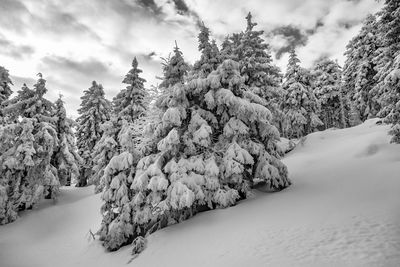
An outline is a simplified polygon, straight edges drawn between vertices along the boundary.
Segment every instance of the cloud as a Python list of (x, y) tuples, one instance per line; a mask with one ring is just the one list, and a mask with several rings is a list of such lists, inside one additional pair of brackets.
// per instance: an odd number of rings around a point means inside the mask
[(270, 42), (274, 43), (274, 39), (281, 39), (278, 45), (272, 47), (275, 51), (276, 59), (280, 59), (283, 53), (287, 53), (287, 52), (300, 46), (306, 46), (308, 39), (308, 37), (305, 31), (293, 25), (286, 25), (278, 27), (271, 31), (272, 41)]
[(85, 76), (102, 75), (109, 73), (109, 67), (104, 63), (96, 59), (90, 59), (79, 61), (74, 60), (70, 59), (60, 56), (48, 56), (42, 59), (42, 61), (45, 69), (52, 70), (56, 69), (64, 71), (68, 71), (80, 73)]
[[(158, 83), (155, 77), (162, 74), (160, 57), (167, 57), (173, 49), (176, 40), (187, 62), (192, 63), (200, 56), (197, 48), (198, 22), (203, 21), (219, 44), (225, 35), (245, 30), (246, 24), (245, 18), (248, 12), (252, 12), (254, 21), (258, 23), (256, 30), (264, 30), (267, 36), (267, 41), (279, 58), (273, 62), (284, 69), (287, 63), (285, 51), (295, 46), (304, 67), (310, 66), (315, 59), (328, 52), (330, 57), (341, 59), (346, 44), (358, 30), (362, 19), (369, 13), (375, 12), (383, 4), (372, 0), (359, 0), (355, 1), (339, 0), (324, 1), (318, 0), (254, 0), (245, 2), (241, 0), (220, 1), (210, 0), (101, 0), (81, 1), (73, 0), (66, 4), (60, 0), (37, 0), (33, 1), (11, 0), (0, 0), (0, 31), (5, 38), (0, 43), (0, 62), (16, 77), (35, 77), (35, 73), (42, 72), (48, 83), (48, 98), (55, 100), (60, 92), (64, 95), (69, 113), (76, 114), (82, 92), (90, 86), (92, 80), (96, 80), (104, 86), (107, 97), (111, 99), (124, 86), (121, 82), (131, 66), (132, 59), (136, 56), (143, 71), (142, 75), (147, 81), (146, 86)], [(17, 88), (22, 84), (18, 85), (22, 79), (18, 78), (16, 82)], [(29, 56), (29, 60), (22, 59)]]
[(157, 5), (154, 1), (155, 0), (138, 0), (137, 2), (142, 6), (146, 8), (153, 13), (158, 15), (162, 13), (162, 9), (158, 6)]
[(14, 58), (19, 60), (28, 57), (30, 57), (34, 52), (35, 51), (33, 47), (28, 45), (22, 45), (16, 44), (6, 39), (0, 35), (0, 54), (11, 56)]
[[(3, 27), (9, 29), (14, 29), (20, 31), (24, 30), (23, 29), (24, 24), (25, 24), (23, 20), (25, 19), (26, 15), (30, 16), (29, 10), (26, 7), (23, 3), (18, 0), (0, 0), (0, 10), (2, 11), (0, 17), (0, 27)], [(17, 18), (19, 19), (14, 19)]]

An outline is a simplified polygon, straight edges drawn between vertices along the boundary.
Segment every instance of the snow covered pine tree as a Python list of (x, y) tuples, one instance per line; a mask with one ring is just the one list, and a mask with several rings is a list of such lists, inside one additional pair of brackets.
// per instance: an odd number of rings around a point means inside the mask
[[(231, 60), (227, 60), (205, 78), (199, 77), (184, 83), (183, 78), (176, 75), (170, 80), (165, 79), (164, 84), (170, 85), (159, 102), (165, 109), (161, 122), (155, 130), (153, 139), (157, 148), (153, 153), (140, 159), (136, 165), (137, 160), (135, 156), (121, 155), (112, 159), (109, 165), (115, 175), (111, 182), (111, 187), (119, 190), (104, 197), (109, 208), (104, 212), (101, 233), (106, 247), (110, 250), (114, 250), (138, 237), (143, 236), (165, 226), (179, 222), (192, 216), (201, 210), (232, 206), (239, 200), (247, 197), (253, 185), (263, 183), (275, 190), (280, 190), (290, 185), (285, 165), (280, 161), (276, 143), (279, 139), (279, 132), (270, 122), (272, 115), (267, 108), (244, 97), (248, 93), (243, 88), (245, 79), (240, 75), (239, 64)], [(178, 62), (173, 62), (176, 67)]]
[(10, 87), (10, 85), (14, 85), (9, 77), (9, 73), (8, 70), (1, 66), (0, 67), (0, 125), (5, 124), (5, 119), (2, 110), (2, 103), (8, 99), (12, 93), (12, 91)]
[(23, 209), (32, 207), (35, 203), (45, 196), (49, 198), (56, 198), (59, 190), (60, 183), (58, 179), (57, 170), (51, 163), (51, 159), (54, 152), (58, 145), (58, 141), (53, 112), (54, 104), (43, 97), (47, 90), (45, 86), (46, 82), (39, 73), (39, 78), (32, 91), (25, 84), (16, 97), (2, 103), (6, 106), (3, 110), (4, 114), (9, 117), (12, 123), (0, 128), (0, 146), (2, 153), (0, 156), (0, 224), (9, 223), (16, 219), (18, 211)]
[(75, 137), (72, 128), (75, 123), (72, 119), (67, 118), (63, 100), (61, 94), (55, 103), (55, 107), (54, 116), (56, 120), (56, 127), (57, 135), (59, 142), (58, 146), (52, 158), (52, 165), (56, 167), (61, 185), (71, 185), (72, 176), (77, 179), (79, 175), (79, 167), (82, 163), (82, 159), (78, 154), (75, 142)]
[[(128, 150), (138, 144), (134, 141), (143, 133), (137, 128), (134, 128), (137, 120), (145, 114), (146, 109), (145, 105), (147, 93), (144, 87), (145, 79), (140, 77), (142, 70), (138, 68), (138, 62), (135, 56), (132, 62), (132, 67), (121, 82), (128, 85), (125, 89), (121, 90), (113, 100), (112, 104), (113, 110), (113, 115), (111, 119), (102, 125), (103, 135), (94, 148), (94, 174), (90, 180), (91, 183), (95, 185), (95, 192), (97, 193), (102, 191), (105, 186), (110, 191), (110, 185), (108, 180), (102, 180), (106, 166), (113, 157), (123, 152), (128, 148)], [(119, 135), (129, 136), (130, 139), (125, 141), (121, 144)]]
[(83, 163), (80, 167), (80, 174), (77, 186), (86, 186), (90, 177), (93, 173), (93, 150), (96, 144), (100, 139), (102, 135), (102, 131), (100, 127), (104, 122), (110, 119), (110, 114), (111, 106), (109, 101), (105, 97), (104, 89), (101, 84), (98, 84), (93, 80), (92, 85), (89, 89), (84, 91), (84, 96), (80, 97), (82, 101), (78, 112), (80, 116), (76, 120), (78, 125), (76, 134), (77, 140), (77, 145), (80, 157), (83, 159)]
[(285, 116), (285, 120), (283, 130), (284, 136), (291, 138), (299, 138), (312, 132), (319, 126), (323, 124), (317, 115), (319, 111), (319, 106), (316, 98), (312, 90), (311, 79), (311, 75), (307, 70), (302, 68), (297, 64), (301, 63), (293, 49), (290, 54), (285, 80), (283, 84), (283, 88), (285, 92), (281, 107)]
[(328, 58), (321, 58), (315, 65), (313, 69), (314, 83), (314, 93), (318, 100), (321, 106), (319, 117), (323, 122), (325, 129), (332, 128), (330, 127), (345, 128), (348, 124), (348, 114), (345, 110), (344, 95), (342, 91), (341, 80), (341, 69), (338, 63)]

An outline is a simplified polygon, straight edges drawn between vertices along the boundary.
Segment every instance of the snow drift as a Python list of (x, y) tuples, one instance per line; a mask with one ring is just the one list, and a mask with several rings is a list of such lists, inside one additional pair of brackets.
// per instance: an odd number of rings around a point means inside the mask
[(131, 262), (130, 246), (108, 254), (97, 240), (92, 240), (89, 230), (96, 231), (100, 225), (101, 217), (99, 213), (100, 203), (99, 195), (92, 195), (93, 188), (62, 188), (58, 203), (54, 204), (50, 201), (45, 201), (33, 211), (26, 212), (14, 223), (0, 227), (0, 266), (11, 267), (30, 266), (224, 266), (397, 266), (400, 262), (400, 145), (389, 144), (390, 137), (386, 134), (390, 126), (376, 124), (377, 120), (369, 120), (362, 125), (342, 130), (328, 130), (311, 134), (284, 158), (294, 185), (278, 194), (256, 192), (253, 197), (232, 208), (201, 213), (189, 220), (157, 232), (149, 237), (146, 250)]

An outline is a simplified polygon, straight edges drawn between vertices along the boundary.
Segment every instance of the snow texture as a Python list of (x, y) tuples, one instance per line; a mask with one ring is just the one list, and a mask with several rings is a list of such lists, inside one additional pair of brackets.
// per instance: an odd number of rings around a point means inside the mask
[[(156, 232), (149, 237), (146, 245), (138, 239), (134, 246), (126, 246), (117, 252), (107, 253), (98, 240), (93, 240), (89, 230), (98, 229), (101, 216), (98, 211), (101, 204), (100, 195), (93, 195), (93, 188), (62, 188), (58, 203), (54, 204), (52, 200), (46, 200), (33, 211), (24, 212), (16, 222), (0, 227), (0, 265), (17, 267), (76, 266), (95, 267), (108, 266), (172, 266), (176, 267), (185, 266), (320, 266), (398, 266), (400, 259), (400, 196), (397, 191), (400, 186), (400, 146), (391, 143), (387, 132), (390, 126), (377, 124), (375, 118), (355, 127), (341, 130), (329, 130), (311, 134), (283, 159), (294, 180), (293, 185), (284, 191), (276, 194), (255, 193), (253, 197), (229, 209), (204, 212), (189, 220)], [(132, 251), (140, 250), (144, 244), (147, 248), (138, 256), (132, 256)]]

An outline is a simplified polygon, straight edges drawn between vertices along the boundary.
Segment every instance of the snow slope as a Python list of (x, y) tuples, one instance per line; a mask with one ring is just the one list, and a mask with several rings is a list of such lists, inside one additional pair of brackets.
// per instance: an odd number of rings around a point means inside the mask
[(400, 145), (391, 145), (387, 136), (388, 126), (375, 124), (377, 120), (370, 120), (359, 126), (342, 130), (329, 130), (312, 134), (284, 159), (294, 183), (290, 188), (278, 193), (255, 192), (254, 197), (228, 209), (205, 212), (183, 223), (166, 228), (150, 236), (146, 250), (129, 264), (131, 258), (129, 246), (113, 253), (106, 253), (98, 242), (89, 240), (89, 229), (97, 230), (101, 218), (99, 212), (100, 203), (99, 195), (92, 195), (93, 188), (64, 188), (56, 206), (46, 201), (34, 211), (26, 212), (14, 223), (0, 227), (0, 267), (32, 266), (141, 266), (296, 266), (400, 266)]

